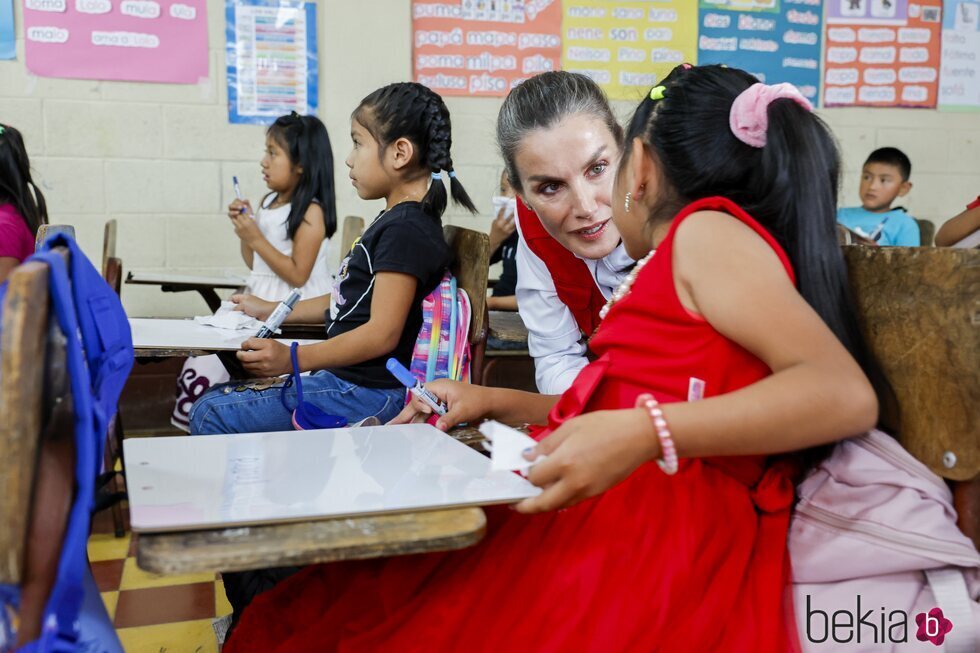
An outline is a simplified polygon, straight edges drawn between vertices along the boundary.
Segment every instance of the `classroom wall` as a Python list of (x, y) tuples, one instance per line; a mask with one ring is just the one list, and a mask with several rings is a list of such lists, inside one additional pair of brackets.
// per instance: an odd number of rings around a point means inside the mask
[[(246, 272), (239, 256), (238, 241), (224, 215), (224, 208), (233, 198), (231, 175), (238, 175), (244, 193), (255, 202), (264, 191), (258, 164), (264, 144), (263, 127), (227, 124), (224, 19), (224, 0), (209, 0), (210, 76), (191, 86), (49, 79), (29, 75), (23, 61), (23, 41), (19, 42), (17, 61), (0, 61), (0, 120), (23, 130), (38, 182), (48, 200), (52, 221), (75, 224), (82, 247), (94, 258), (100, 258), (103, 223), (111, 216), (119, 221), (118, 253), (127, 271)], [(855, 205), (860, 167), (868, 151), (888, 144), (904, 149), (912, 159), (914, 188), (906, 204), (912, 213), (940, 224), (980, 192), (980, 114), (955, 114), (921, 110), (875, 109), (837, 109), (820, 111), (840, 140), (844, 162), (842, 202)], [(350, 185), (343, 162), (349, 148), (349, 115), (362, 97), (383, 84), (411, 78), (410, 0), (361, 0), (355, 3), (318, 2), (320, 70), (319, 112), (331, 135), (335, 155), (339, 215), (374, 216), (383, 205), (360, 201)], [(447, 101), (453, 117), (454, 158), (458, 175), (479, 207), (488, 212), (501, 166), (492, 138), (499, 99), (452, 98)], [(134, 316), (181, 316), (205, 313), (206, 307), (196, 294), (164, 295), (154, 287), (123, 286), (125, 308)], [(445, 222), (487, 230), (489, 216), (474, 218), (450, 208)], [(633, 107), (617, 102), (615, 109), (625, 119)], [(17, 24), (21, 24), (20, 1), (16, 0)]]

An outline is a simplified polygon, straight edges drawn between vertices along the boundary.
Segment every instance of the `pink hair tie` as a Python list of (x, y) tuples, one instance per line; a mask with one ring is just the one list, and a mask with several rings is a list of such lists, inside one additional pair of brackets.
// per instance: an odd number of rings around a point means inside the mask
[(791, 99), (808, 111), (813, 111), (812, 105), (793, 84), (785, 83), (770, 85), (757, 82), (741, 93), (734, 101), (730, 113), (730, 128), (737, 139), (753, 147), (760, 148), (765, 147), (768, 124), (768, 106), (776, 99)]

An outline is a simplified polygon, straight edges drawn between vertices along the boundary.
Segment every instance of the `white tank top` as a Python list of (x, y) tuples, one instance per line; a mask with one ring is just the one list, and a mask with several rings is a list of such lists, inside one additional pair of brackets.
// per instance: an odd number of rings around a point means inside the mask
[[(287, 256), (292, 255), (293, 243), (287, 236), (287, 223), (291, 205), (287, 204), (273, 209), (267, 208), (277, 198), (274, 192), (266, 200), (265, 205), (258, 210), (255, 218), (262, 234), (275, 248)], [(253, 267), (246, 286), (248, 293), (269, 301), (281, 301), (287, 297), (291, 289), (290, 285), (276, 274), (261, 256), (256, 253), (253, 258)], [(331, 282), (327, 261), (328, 239), (324, 239), (320, 246), (314, 265), (306, 283), (301, 290), (303, 300), (330, 293)]]

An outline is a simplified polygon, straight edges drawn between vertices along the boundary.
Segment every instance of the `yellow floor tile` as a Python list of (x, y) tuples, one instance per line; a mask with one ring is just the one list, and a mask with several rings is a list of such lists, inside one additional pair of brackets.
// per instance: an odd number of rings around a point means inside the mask
[(137, 566), (135, 558), (126, 558), (124, 565), (120, 587), (120, 590), (157, 587), (214, 581), (214, 572), (193, 574), (175, 575), (162, 575), (144, 571)]
[(102, 599), (108, 613), (110, 620), (114, 619), (119, 593), (118, 591), (111, 591), (109, 592), (102, 592), (101, 595)]
[(112, 533), (107, 534), (92, 534), (88, 541), (88, 550), (89, 560), (93, 562), (100, 561), (121, 559), (126, 558), (130, 545), (130, 533), (121, 538), (116, 538)]
[(118, 629), (117, 632), (126, 653), (159, 653), (163, 651), (170, 653), (217, 653), (217, 643), (210, 619)]
[(218, 618), (232, 613), (233, 609), (227, 598), (222, 581), (215, 581), (215, 597), (216, 609), (215, 613)]

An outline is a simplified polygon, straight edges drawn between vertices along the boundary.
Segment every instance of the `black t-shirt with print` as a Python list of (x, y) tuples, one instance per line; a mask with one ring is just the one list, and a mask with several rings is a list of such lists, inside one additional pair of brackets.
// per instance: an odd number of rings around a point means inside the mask
[(375, 275), (380, 272), (396, 272), (410, 275), (419, 280), (403, 331), (395, 350), (382, 356), (353, 365), (328, 370), (336, 376), (361, 386), (373, 388), (398, 388), (400, 384), (385, 367), (387, 359), (392, 356), (409, 368), (417, 336), (422, 325), (422, 301), (439, 284), (450, 261), (450, 251), (444, 239), (441, 220), (423, 212), (419, 202), (404, 202), (383, 213), (368, 227), (342, 263), (334, 284), (331, 309), (326, 316), (328, 339), (350, 331), (367, 323), (370, 317)]

